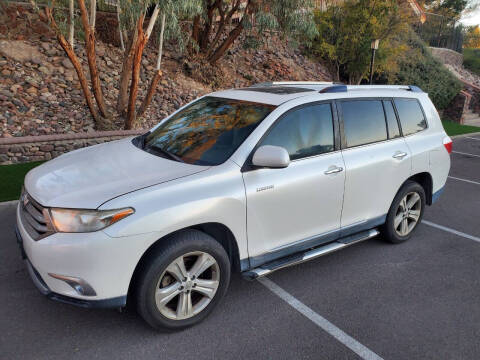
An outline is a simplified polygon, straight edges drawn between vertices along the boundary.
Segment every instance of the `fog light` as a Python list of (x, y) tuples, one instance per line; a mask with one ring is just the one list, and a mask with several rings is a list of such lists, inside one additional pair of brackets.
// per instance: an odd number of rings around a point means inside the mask
[(95, 296), (96, 294), (95, 290), (84, 280), (80, 278), (73, 277), (49, 273), (49, 277), (50, 276), (56, 279), (61, 280), (65, 282), (73, 288), (79, 295), (88, 296)]

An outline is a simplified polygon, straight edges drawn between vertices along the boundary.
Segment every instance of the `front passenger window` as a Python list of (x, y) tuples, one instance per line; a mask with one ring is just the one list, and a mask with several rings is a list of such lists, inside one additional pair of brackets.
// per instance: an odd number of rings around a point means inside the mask
[(330, 104), (317, 104), (302, 107), (290, 111), (275, 123), (273, 128), (262, 142), (262, 145), (272, 145), (284, 147), (288, 151), (291, 160), (317, 155), (328, 152), (333, 151), (334, 147), (334, 141), (333, 118)]

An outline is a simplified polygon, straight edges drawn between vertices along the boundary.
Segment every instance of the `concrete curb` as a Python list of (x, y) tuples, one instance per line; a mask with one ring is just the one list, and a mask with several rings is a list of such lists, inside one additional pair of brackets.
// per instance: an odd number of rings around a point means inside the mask
[(10, 201), (0, 202), (0, 207), (4, 207), (12, 205), (16, 205), (18, 202), (18, 200), (14, 200)]
[(460, 135), (451, 136), (449, 137), (453, 139), (465, 137), (472, 136), (480, 135), (480, 132), (475, 132), (475, 133), (460, 134)]

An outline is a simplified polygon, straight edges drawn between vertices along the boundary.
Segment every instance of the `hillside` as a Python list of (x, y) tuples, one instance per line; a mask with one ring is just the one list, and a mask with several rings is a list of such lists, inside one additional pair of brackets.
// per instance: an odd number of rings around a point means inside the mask
[[(93, 120), (88, 112), (76, 75), (64, 53), (44, 24), (40, 23), (27, 9), (16, 6), (9, 8), (0, 15), (0, 78), (0, 137), (69, 133), (94, 130)], [(239, 40), (225, 58), (220, 61), (217, 68), (208, 72), (193, 60), (187, 60), (176, 49), (176, 44), (166, 43), (162, 68), (164, 75), (150, 108), (138, 124), (138, 128), (149, 128), (175, 109), (199, 96), (217, 89), (248, 86), (253, 83), (275, 80), (330, 80), (330, 75), (323, 66), (308, 59), (300, 51), (289, 48), (284, 42), (274, 36), (267, 40), (268, 45), (254, 50), (244, 50)], [(97, 61), (107, 104), (114, 107), (118, 90), (117, 84), (120, 76), (122, 54), (119, 48), (110, 44), (99, 42), (97, 49)], [(150, 44), (143, 56), (139, 98), (141, 100), (156, 61), (156, 49)], [(83, 44), (77, 41), (75, 50), (88, 74)], [(111, 127), (117, 129), (123, 128), (120, 120)]]

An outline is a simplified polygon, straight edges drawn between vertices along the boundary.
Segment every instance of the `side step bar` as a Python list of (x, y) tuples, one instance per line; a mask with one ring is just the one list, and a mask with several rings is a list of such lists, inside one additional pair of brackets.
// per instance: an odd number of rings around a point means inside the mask
[(333, 252), (344, 248), (359, 242), (365, 241), (378, 235), (379, 231), (376, 229), (371, 229), (339, 239), (336, 241), (302, 252), (287, 256), (283, 258), (270, 262), (248, 271), (241, 273), (243, 277), (249, 280), (253, 280), (257, 278), (265, 276), (277, 270), (287, 267), (305, 262), (310, 260)]

